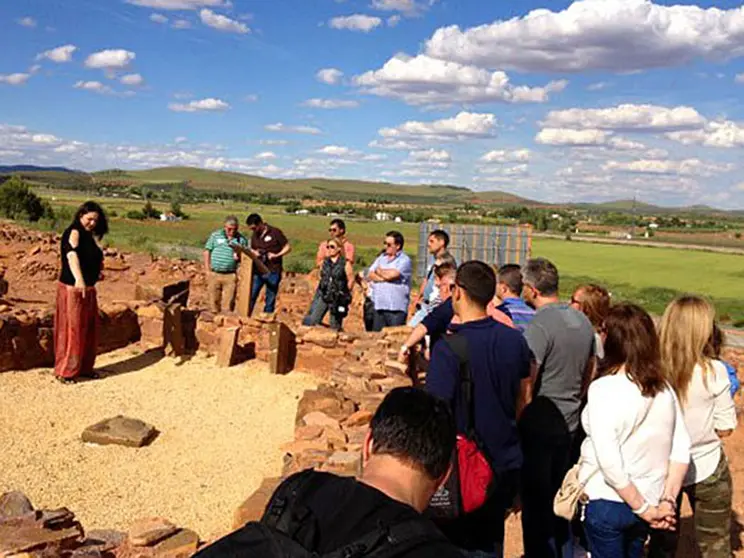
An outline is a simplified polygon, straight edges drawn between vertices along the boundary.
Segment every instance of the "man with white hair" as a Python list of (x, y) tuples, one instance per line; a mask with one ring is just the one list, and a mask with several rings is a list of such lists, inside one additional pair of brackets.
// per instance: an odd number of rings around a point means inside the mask
[(233, 248), (233, 244), (248, 248), (248, 241), (239, 231), (239, 223), (236, 216), (228, 216), (225, 220), (223, 228), (212, 233), (206, 243), (204, 251), (204, 264), (208, 279), (209, 305), (210, 309), (213, 313), (226, 312), (232, 312), (234, 309), (237, 284), (237, 270), (240, 259), (239, 255)]

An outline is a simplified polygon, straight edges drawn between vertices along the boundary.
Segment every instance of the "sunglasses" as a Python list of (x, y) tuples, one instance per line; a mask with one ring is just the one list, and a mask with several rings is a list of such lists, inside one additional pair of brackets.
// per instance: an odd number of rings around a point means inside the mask
[(384, 241), (383, 244), (386, 247), (394, 247), (396, 243)]
[(328, 247), (329, 249), (334, 250), (339, 248), (339, 246), (331, 244), (329, 244)]
[(329, 232), (334, 233), (339, 231), (339, 229), (334, 227), (332, 227), (328, 229)]

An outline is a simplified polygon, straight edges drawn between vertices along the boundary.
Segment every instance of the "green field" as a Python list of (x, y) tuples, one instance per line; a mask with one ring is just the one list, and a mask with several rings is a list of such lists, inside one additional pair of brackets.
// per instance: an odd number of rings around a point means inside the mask
[[(603, 284), (612, 292), (614, 300), (632, 300), (658, 314), (677, 293), (690, 292), (702, 294), (715, 301), (721, 320), (744, 326), (744, 256), (669, 249), (594, 244), (552, 239), (534, 238), (532, 255), (550, 258), (560, 269), (562, 281), (562, 295), (567, 299), (577, 284), (591, 281)], [(219, 227), (225, 215), (235, 212), (242, 220), (249, 212), (258, 211), (271, 223), (282, 228), (292, 242), (293, 251), (287, 259), (287, 269), (302, 272), (312, 267), (317, 243), (327, 237), (328, 217), (286, 215), (276, 207), (260, 207), (237, 204), (184, 206), (191, 219), (175, 223), (164, 223), (153, 221), (135, 221), (119, 218), (112, 219), (111, 234), (107, 237), (110, 244), (121, 248), (165, 254), (176, 257), (199, 257), (203, 243), (211, 231)], [(383, 234), (392, 228), (400, 230), (408, 240), (407, 253), (415, 255), (419, 228), (416, 224), (347, 220), (350, 238), (357, 246), (360, 266), (369, 264), (381, 247)], [(109, 198), (101, 201), (107, 209), (122, 215), (128, 210), (141, 207), (141, 202)], [(80, 203), (80, 198), (69, 193), (56, 196), (52, 205), (71, 207)], [(165, 205), (154, 204), (160, 209), (166, 209)], [(58, 229), (66, 223), (58, 223)]]

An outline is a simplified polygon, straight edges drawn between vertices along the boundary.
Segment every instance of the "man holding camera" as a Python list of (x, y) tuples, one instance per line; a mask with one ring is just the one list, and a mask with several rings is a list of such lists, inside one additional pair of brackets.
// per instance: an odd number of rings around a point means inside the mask
[[(281, 230), (264, 222), (259, 214), (250, 214), (245, 223), (252, 232), (250, 247), (251, 256), (256, 261), (261, 262), (264, 266), (259, 266), (258, 273), (254, 272), (249, 313), (252, 314), (257, 300), (263, 287), (266, 286), (264, 313), (271, 313), (275, 312), (276, 299), (282, 275), (283, 265), (283, 257), (291, 252), (291, 246)], [(265, 270), (259, 268), (265, 266)]]

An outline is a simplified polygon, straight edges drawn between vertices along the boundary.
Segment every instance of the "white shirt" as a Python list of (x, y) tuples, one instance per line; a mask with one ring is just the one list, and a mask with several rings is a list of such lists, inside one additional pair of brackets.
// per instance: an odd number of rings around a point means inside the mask
[(668, 386), (653, 398), (644, 397), (636, 383), (635, 385), (622, 370), (615, 374), (597, 379), (590, 385), (587, 405), (582, 414), (582, 424), (587, 434), (581, 450), (580, 482), (587, 482), (584, 491), (590, 500), (602, 499), (623, 502), (617, 491), (633, 483), (649, 504), (657, 506), (663, 493), (670, 461), (688, 464), (690, 457), (690, 442), (680, 407), (673, 390)]
[(725, 366), (719, 361), (711, 361), (711, 367), (706, 374), (700, 365), (696, 365), (688, 388), (686, 400), (683, 406), (684, 417), (691, 441), (691, 464), (684, 482), (685, 486), (703, 481), (713, 474), (719, 463), (721, 456), (721, 442), (715, 430), (731, 430), (737, 427), (737, 420), (734, 402), (730, 394), (730, 382)]

